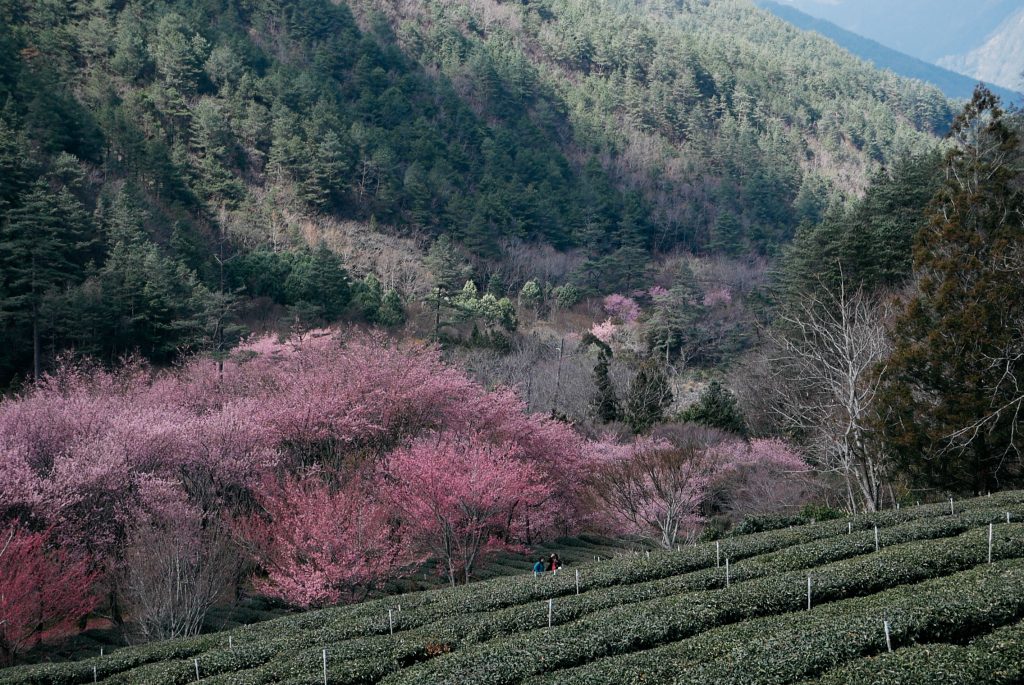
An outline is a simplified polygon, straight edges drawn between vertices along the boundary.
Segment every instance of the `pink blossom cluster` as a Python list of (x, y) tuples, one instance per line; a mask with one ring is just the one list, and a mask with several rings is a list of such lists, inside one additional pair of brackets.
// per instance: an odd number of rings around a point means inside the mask
[(730, 289), (726, 287), (717, 287), (705, 292), (703, 299), (703, 306), (713, 308), (721, 306), (727, 306), (732, 303), (733, 299), (732, 293)]
[(637, 321), (640, 315), (640, 308), (636, 301), (630, 297), (619, 294), (612, 294), (605, 297), (603, 301), (603, 306), (606, 313), (615, 321), (620, 324), (631, 324)]
[[(314, 331), (299, 339), (256, 338), (239, 347), (223, 365), (199, 358), (173, 371), (158, 372), (132, 361), (113, 371), (69, 363), (20, 396), (0, 402), (0, 522), (17, 520), (36, 529), (52, 528), (54, 542), (76, 558), (87, 558), (108, 577), (118, 574), (128, 539), (139, 527), (211, 515), (235, 529), (239, 544), (260, 566), (258, 588), (297, 605), (323, 604), (355, 598), (437, 551), (439, 530), (461, 537), (448, 549), (475, 548), (474, 563), (494, 549), (516, 547), (525, 540), (527, 518), (530, 536), (571, 528), (581, 516), (584, 442), (569, 426), (525, 411), (525, 405), (509, 390), (488, 391), (444, 363), (433, 346), (405, 345), (375, 335), (346, 338), (333, 331)], [(433, 489), (421, 489), (434, 468), (445, 481)], [(505, 500), (481, 500), (481, 489), (495, 489)], [(459, 580), (473, 573), (457, 555)]]

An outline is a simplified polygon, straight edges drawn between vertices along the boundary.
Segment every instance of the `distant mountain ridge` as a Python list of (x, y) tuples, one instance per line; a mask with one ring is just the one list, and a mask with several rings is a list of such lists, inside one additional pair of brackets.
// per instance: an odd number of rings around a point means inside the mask
[[(951, 99), (969, 99), (979, 79), (959, 73), (968, 69), (951, 70), (954, 65), (967, 64), (969, 55), (948, 58), (950, 68), (938, 66), (886, 46), (876, 41), (845, 29), (827, 20), (812, 16), (790, 5), (784, 5), (772, 0), (756, 0), (756, 4), (798, 28), (815, 32), (833, 41), (841, 47), (881, 68), (890, 70), (901, 76), (917, 79), (934, 85), (942, 90)], [(1021, 92), (986, 81), (986, 85), (1006, 103), (1022, 104), (1024, 97)], [(1024, 10), (1019, 14), (1020, 24), (1024, 29)], [(1024, 55), (1024, 41), (1020, 49)]]
[(938, 62), (942, 66), (1005, 86), (1024, 87), (1024, 7), (1002, 23), (988, 38), (985, 43), (965, 54), (941, 58)]
[(1022, 8), (1020, 0), (973, 0), (968, 6), (960, 0), (777, 0), (782, 4), (794, 7), (812, 16), (829, 21), (849, 31), (933, 64), (945, 56), (966, 54), (980, 46), (1010, 17)]

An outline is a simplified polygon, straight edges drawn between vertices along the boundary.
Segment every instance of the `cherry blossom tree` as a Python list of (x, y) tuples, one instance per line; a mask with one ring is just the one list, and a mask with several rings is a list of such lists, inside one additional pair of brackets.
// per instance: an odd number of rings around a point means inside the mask
[(631, 324), (637, 321), (640, 315), (640, 308), (636, 301), (629, 297), (619, 294), (612, 294), (605, 297), (603, 301), (603, 306), (606, 313), (619, 324)]
[(10, 663), (30, 645), (50, 635), (57, 635), (67, 631), (83, 616), (90, 612), (97, 602), (90, 591), (94, 576), (84, 560), (76, 560), (66, 553), (49, 547), (50, 539), (48, 533), (32, 533), (14, 524), (0, 531), (0, 663)]
[(403, 539), (391, 508), (371, 495), (372, 486), (355, 477), (339, 487), (333, 487), (315, 471), (302, 478), (288, 477), (281, 483), (267, 483), (260, 498), (263, 512), (239, 523), (239, 532), (267, 575), (256, 580), (257, 588), (268, 595), (298, 606), (319, 606), (360, 599), (368, 592), (401, 575), (417, 558)]
[(608, 459), (595, 473), (593, 482), (598, 499), (605, 507), (613, 527), (622, 532), (655, 538), (664, 549), (674, 549), (679, 540), (693, 534), (704, 519), (702, 509), (717, 471), (717, 464), (709, 453), (697, 446), (673, 447), (650, 440), (641, 440), (626, 449), (605, 448)]
[(402, 511), (410, 541), (419, 552), (442, 562), (452, 587), (459, 581), (469, 582), (478, 563), (487, 556), (500, 550), (517, 549), (525, 531), (527, 509), (547, 500), (551, 493), (550, 485), (545, 483), (540, 470), (524, 460), (522, 449), (510, 444), (496, 445), (477, 435), (442, 433), (421, 438), (405, 449), (398, 450), (387, 460), (388, 495), (396, 511)]

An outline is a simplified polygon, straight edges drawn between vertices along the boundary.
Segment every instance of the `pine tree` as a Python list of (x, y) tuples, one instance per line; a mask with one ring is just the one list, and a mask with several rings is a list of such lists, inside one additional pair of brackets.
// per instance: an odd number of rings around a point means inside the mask
[(712, 228), (710, 241), (708, 246), (711, 251), (716, 253), (734, 256), (743, 252), (743, 229), (739, 220), (731, 211), (725, 210), (719, 214)]
[(53, 193), (44, 180), (36, 181), (19, 206), (9, 211), (6, 221), (0, 227), (0, 271), (4, 280), (5, 299), (0, 304), (0, 316), (17, 325), (25, 325), (30, 329), (34, 377), (38, 378), (41, 372), (41, 353), (40, 346), (41, 326), (44, 319), (44, 302), (49, 294), (78, 283), (83, 274), (83, 261), (91, 242), (92, 234), (90, 217), (77, 199), (65, 187)]

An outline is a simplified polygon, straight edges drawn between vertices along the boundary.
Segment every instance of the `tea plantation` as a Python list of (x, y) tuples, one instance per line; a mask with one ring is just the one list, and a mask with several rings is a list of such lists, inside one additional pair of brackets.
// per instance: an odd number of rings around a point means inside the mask
[(466, 586), (392, 596), (357, 605), (304, 613), (197, 637), (132, 648), (77, 662), (0, 670), (0, 684), (130, 683), (139, 685), (201, 682), (212, 684), (301, 683), (415, 685), (434, 683), (500, 685), (515, 683), (573, 685), (642, 683), (713, 684), (1024, 683), (1024, 492), (1012, 492), (953, 503), (934, 504), (735, 536), (675, 551), (627, 554), (595, 562), (587, 549), (561, 555), (577, 562), (555, 576), (524, 573)]

